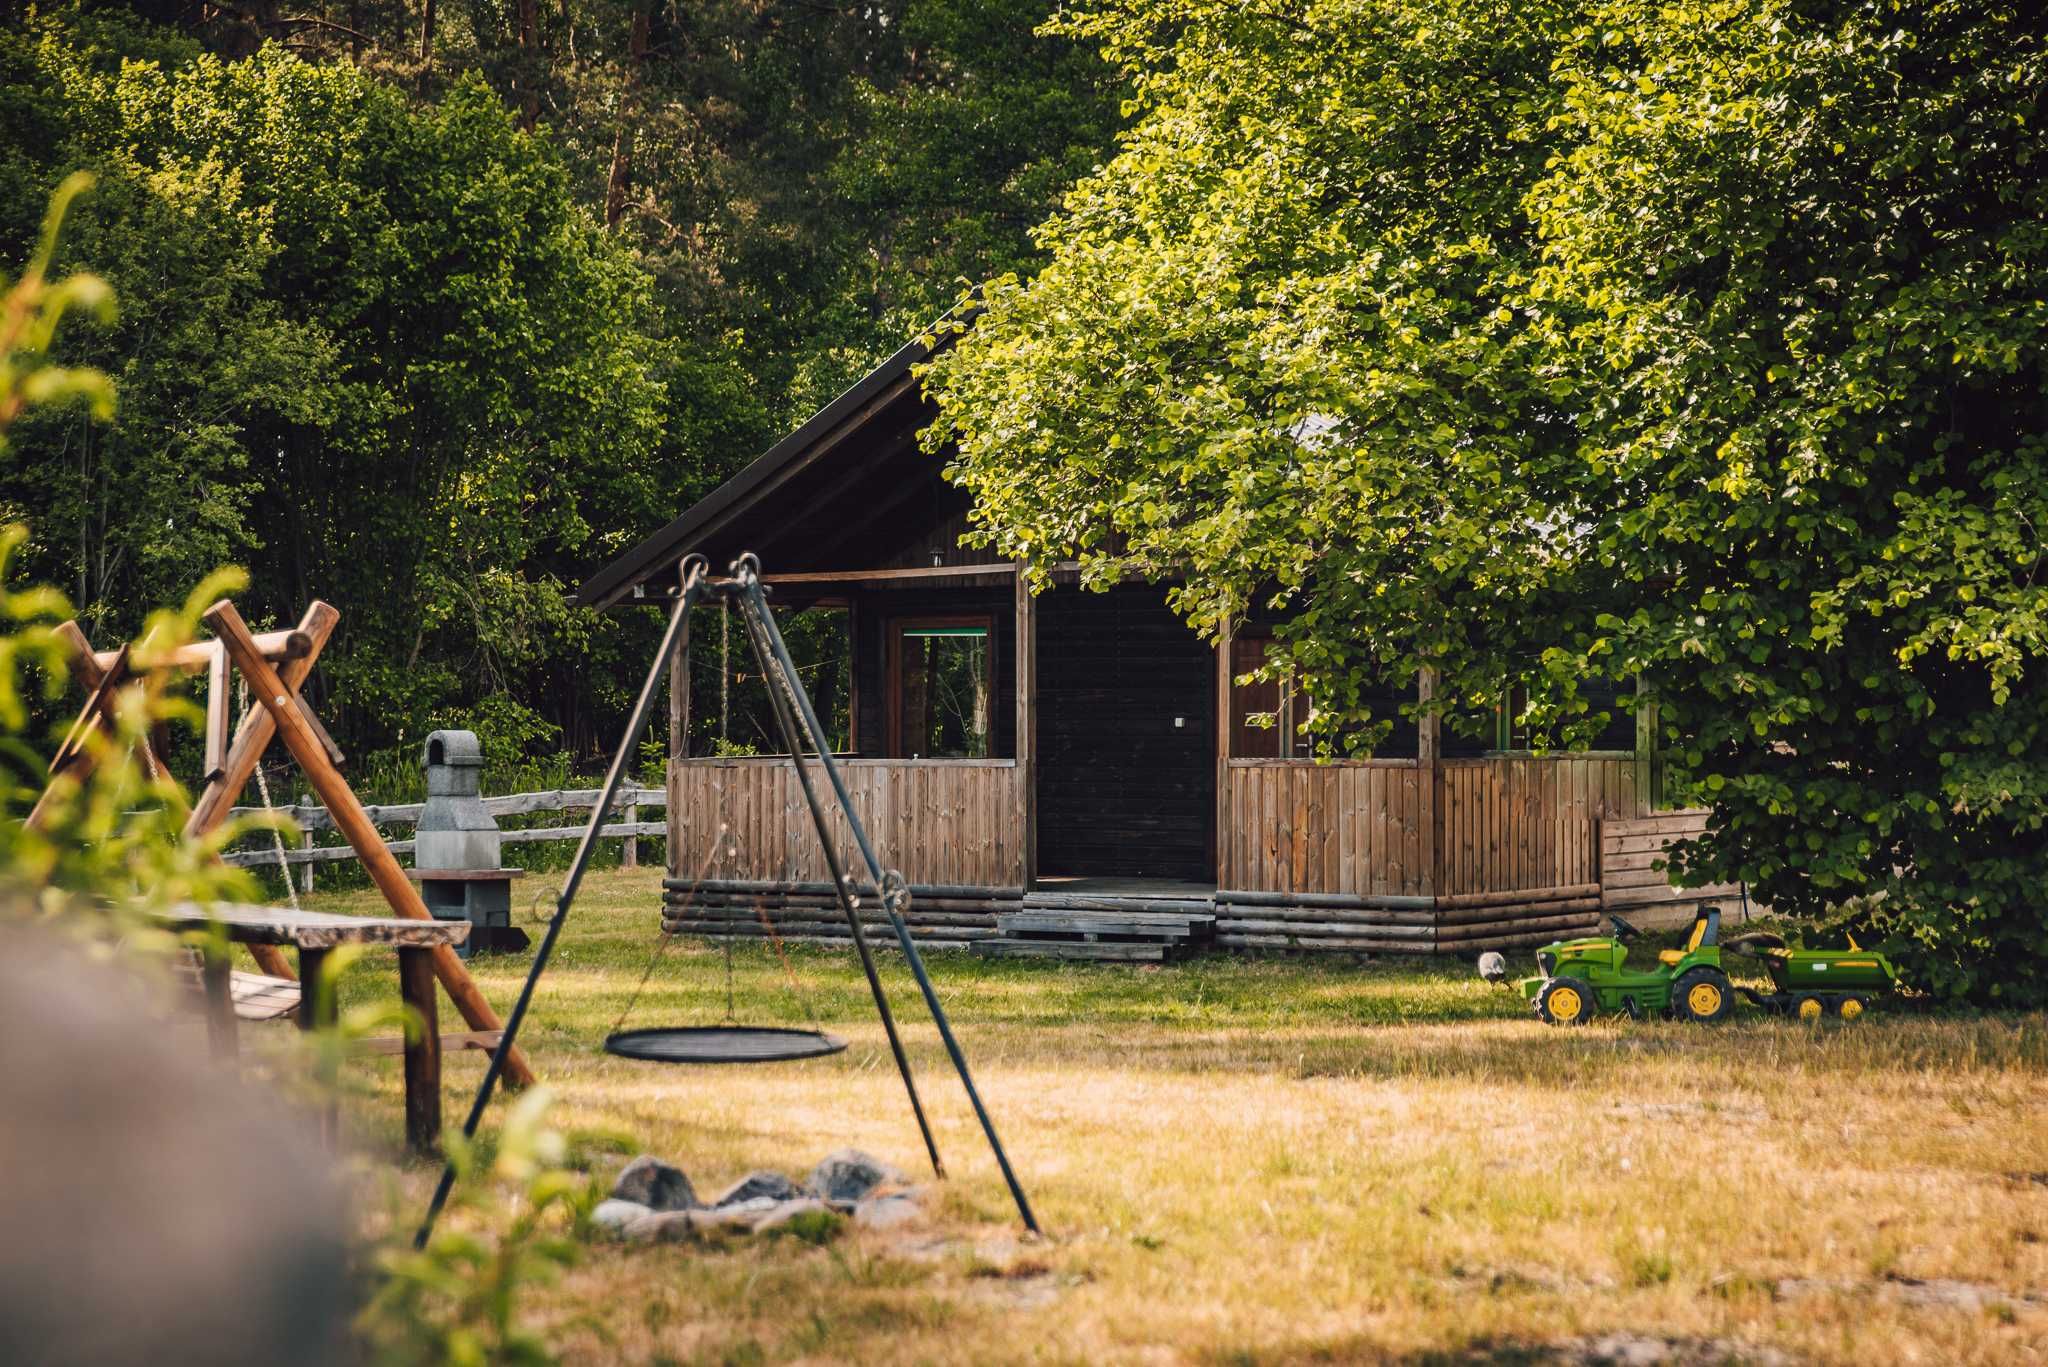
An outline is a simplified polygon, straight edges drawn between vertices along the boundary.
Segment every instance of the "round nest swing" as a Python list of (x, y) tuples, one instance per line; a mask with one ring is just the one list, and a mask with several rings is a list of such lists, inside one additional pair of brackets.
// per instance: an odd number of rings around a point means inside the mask
[(646, 1028), (612, 1033), (604, 1041), (605, 1052), (625, 1058), (662, 1063), (738, 1064), (797, 1060), (820, 1057), (845, 1051), (847, 1042), (822, 1030), (732, 1025)]

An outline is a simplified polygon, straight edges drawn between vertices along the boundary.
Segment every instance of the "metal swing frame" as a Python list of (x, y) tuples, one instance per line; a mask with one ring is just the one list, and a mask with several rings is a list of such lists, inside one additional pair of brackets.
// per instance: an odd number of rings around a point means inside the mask
[[(830, 875), (936, 1176), (947, 1176), (858, 912), (859, 898), (840, 861), (806, 753), (807, 748), (825, 774), (883, 908), (1026, 1228), (1036, 1234), (1041, 1230), (972, 1076), (971, 1071), (902, 914), (912, 901), (908, 883), (898, 871), (884, 868), (852, 803), (828, 743), (768, 604), (757, 557), (747, 552), (733, 562), (726, 578), (712, 578), (705, 557), (693, 554), (681, 561), (682, 584), (664, 634), (609, 766), (550, 919), (462, 1128), (465, 1139), (473, 1138), (500, 1079), (596, 847), (603, 822), (620, 789), (627, 764), (650, 717), (658, 689), (670, 665), (692, 608), (711, 597), (738, 603), (758, 665), (767, 681), (776, 725), (796, 771)], [(424, 1248), (451, 1193), (457, 1174), (452, 1162), (445, 1166), (413, 1244)]]

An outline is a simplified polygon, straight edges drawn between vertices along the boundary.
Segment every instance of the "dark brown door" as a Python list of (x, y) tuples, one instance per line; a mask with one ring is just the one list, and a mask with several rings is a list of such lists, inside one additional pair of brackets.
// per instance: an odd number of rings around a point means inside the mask
[(1153, 878), (1206, 882), (1214, 878), (1215, 747), (1213, 650), (1167, 608), (1162, 589), (1126, 585), (1104, 593), (1061, 588), (1040, 599), (1037, 608), (1038, 876)]

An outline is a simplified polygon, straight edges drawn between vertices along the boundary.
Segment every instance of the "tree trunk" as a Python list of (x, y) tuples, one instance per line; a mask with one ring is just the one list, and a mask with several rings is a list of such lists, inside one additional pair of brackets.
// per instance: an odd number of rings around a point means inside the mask
[(420, 59), (423, 64), (431, 62), (436, 14), (436, 0), (423, 0), (423, 8), (420, 32)]
[(622, 92), (618, 127), (605, 199), (605, 223), (608, 230), (615, 230), (622, 217), (628, 188), (630, 183), (637, 112), (637, 96), (641, 73), (649, 45), (651, 13), (645, 6), (635, 10), (631, 23), (628, 52), (629, 63)]
[(542, 66), (537, 21), (537, 0), (517, 0), (518, 44), (522, 54), (521, 71), (521, 129), (530, 133), (537, 124), (539, 111), (540, 70)]

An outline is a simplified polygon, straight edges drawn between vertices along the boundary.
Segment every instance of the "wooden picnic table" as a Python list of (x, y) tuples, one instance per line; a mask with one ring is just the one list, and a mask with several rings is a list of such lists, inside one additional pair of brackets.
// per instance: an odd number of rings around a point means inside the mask
[[(431, 952), (438, 946), (463, 944), (471, 929), (469, 922), (360, 917), (273, 907), (220, 903), (203, 905), (187, 903), (157, 914), (157, 921), (177, 931), (222, 928), (229, 943), (292, 947), (297, 951), (302, 989), (297, 1014), (299, 1029), (310, 1030), (335, 1023), (334, 993), (320, 990), (322, 965), (331, 949), (348, 944), (392, 946), (397, 952), (401, 998), (417, 1014), (419, 1030), (408, 1032), (402, 1048), (407, 1144), (424, 1155), (438, 1151), (442, 1122), (441, 1079), (442, 1038), (438, 1032), (436, 980)], [(200, 947), (209, 1036), (216, 1055), (232, 1057), (238, 1048), (237, 1023), (230, 991), (231, 957), (215, 942)]]

